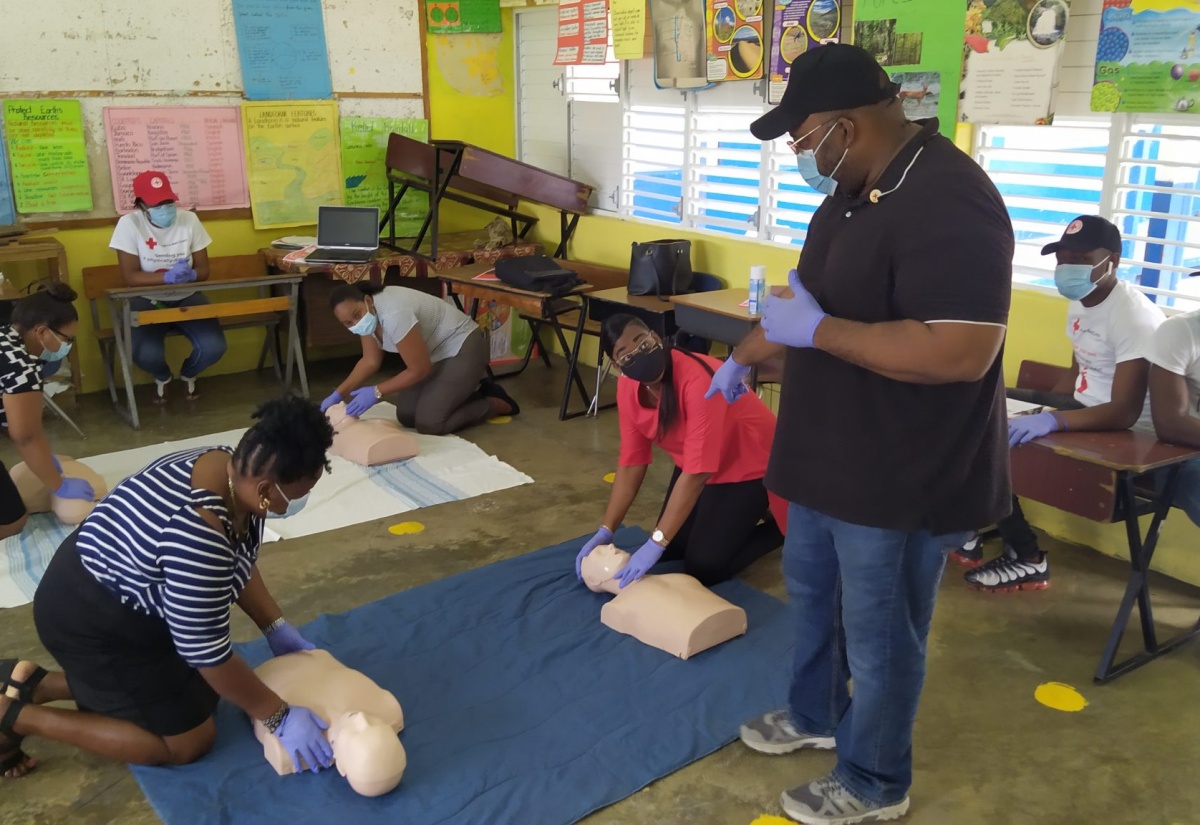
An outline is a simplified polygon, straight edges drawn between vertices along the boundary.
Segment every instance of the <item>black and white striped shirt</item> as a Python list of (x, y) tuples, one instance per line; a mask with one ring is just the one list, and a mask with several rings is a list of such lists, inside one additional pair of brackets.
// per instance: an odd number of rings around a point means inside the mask
[[(42, 373), (42, 361), (28, 353), (21, 335), (13, 326), (0, 326), (0, 394), (16, 394), (30, 392), (41, 392), (43, 388)], [(0, 404), (0, 426), (7, 426), (7, 417), (2, 404)]]
[[(207, 490), (192, 489), (191, 476), (196, 460), (206, 453), (226, 447), (192, 449), (165, 456), (118, 484), (95, 508), (80, 527), (77, 544), (84, 567), (126, 606), (165, 619), (179, 655), (194, 668), (219, 665), (231, 657), (230, 610), (252, 574), (262, 537), (262, 520), (252, 516), (247, 536), (233, 542), (230, 515), (222, 497)], [(206, 508), (218, 516), (226, 531), (218, 531), (202, 518), (196, 508)]]

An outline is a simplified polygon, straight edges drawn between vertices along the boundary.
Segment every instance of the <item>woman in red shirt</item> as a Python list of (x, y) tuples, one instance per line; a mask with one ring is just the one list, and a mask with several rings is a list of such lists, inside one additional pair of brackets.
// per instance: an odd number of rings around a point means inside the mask
[(603, 524), (577, 557), (575, 570), (594, 548), (610, 542), (641, 488), (655, 444), (671, 456), (676, 466), (655, 531), (618, 576), (622, 587), (642, 577), (658, 560), (684, 559), (686, 572), (708, 585), (726, 580), (783, 543), (763, 482), (776, 424), (775, 415), (752, 393), (735, 405), (726, 405), (721, 397), (705, 398), (718, 360), (675, 348), (661, 339), (633, 315), (611, 316), (603, 325), (603, 350), (623, 372), (618, 382), (617, 399), (621, 437), (619, 465)]

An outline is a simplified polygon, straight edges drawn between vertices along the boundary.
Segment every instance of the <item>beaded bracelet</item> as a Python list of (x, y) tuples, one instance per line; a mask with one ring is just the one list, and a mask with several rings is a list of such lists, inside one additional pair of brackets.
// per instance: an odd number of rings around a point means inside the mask
[(264, 726), (270, 733), (274, 734), (287, 716), (290, 706), (284, 701), (278, 710), (265, 720), (261, 720)]

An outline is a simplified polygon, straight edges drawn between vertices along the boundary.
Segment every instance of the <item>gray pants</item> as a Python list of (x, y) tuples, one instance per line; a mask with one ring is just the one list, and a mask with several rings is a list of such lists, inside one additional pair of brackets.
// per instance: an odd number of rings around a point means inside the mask
[(488, 419), (491, 407), (488, 400), (479, 393), (479, 384), (485, 377), (490, 354), (482, 331), (476, 330), (469, 335), (455, 356), (435, 363), (430, 374), (424, 381), (399, 393), (395, 400), (398, 421), (407, 428), (415, 428), (419, 433), (433, 435), (449, 434)]

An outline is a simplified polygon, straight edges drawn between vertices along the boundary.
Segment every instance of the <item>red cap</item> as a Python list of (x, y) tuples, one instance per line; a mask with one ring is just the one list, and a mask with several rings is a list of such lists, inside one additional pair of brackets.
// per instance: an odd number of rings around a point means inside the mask
[(137, 175), (133, 181), (133, 191), (135, 198), (143, 201), (146, 206), (155, 206), (166, 201), (178, 201), (179, 199), (174, 192), (166, 175), (158, 171), (146, 171)]

